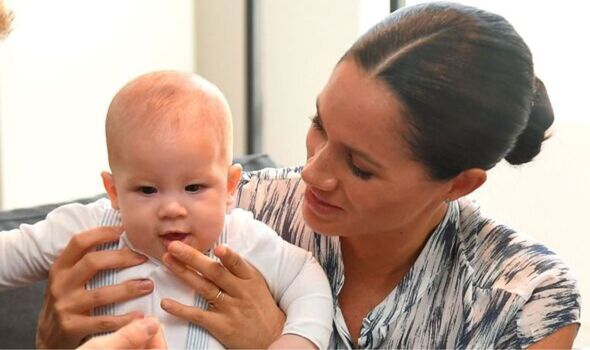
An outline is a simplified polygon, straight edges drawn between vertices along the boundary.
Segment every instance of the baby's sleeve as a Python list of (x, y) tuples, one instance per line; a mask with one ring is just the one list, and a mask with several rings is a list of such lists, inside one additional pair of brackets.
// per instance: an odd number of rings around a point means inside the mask
[(559, 264), (550, 270), (540, 274), (532, 293), (522, 307), (508, 324), (506, 329), (494, 348), (503, 349), (521, 349), (526, 348), (548, 336), (566, 325), (580, 323), (581, 296), (577, 286), (576, 280), (565, 265)]
[(300, 336), (309, 340), (321, 349), (327, 349), (332, 331), (332, 324), (334, 308), (331, 290), (328, 280), (322, 268), (313, 257), (311, 253), (282, 240), (272, 229), (258, 221), (250, 219), (246, 230), (241, 230), (241, 246), (238, 250), (248, 262), (258, 269), (265, 279), (270, 291), (280, 307), (286, 314), (286, 321), (282, 334), (291, 334)]
[(55, 209), (47, 215), (46, 219), (40, 221), (32, 225), (24, 224), (18, 228), (0, 233), (0, 291), (12, 288), (21, 287), (34, 282), (46, 279), (49, 269), (74, 234), (96, 226), (96, 219), (101, 206), (92, 203), (87, 205), (75, 204), (69, 204)]
[(279, 305), (286, 313), (287, 317), (285, 325), (283, 330), (283, 334), (295, 334), (306, 338), (313, 342), (320, 349), (327, 349), (332, 331), (334, 307), (332, 295), (329, 283), (322, 268), (312, 256), (311, 253), (307, 252), (305, 262), (285, 291), (279, 301)]

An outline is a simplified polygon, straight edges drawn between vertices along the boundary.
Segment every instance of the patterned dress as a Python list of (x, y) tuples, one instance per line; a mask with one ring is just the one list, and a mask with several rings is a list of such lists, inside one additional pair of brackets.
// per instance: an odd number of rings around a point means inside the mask
[[(389, 295), (364, 318), (358, 341), (358, 348), (525, 348), (568, 324), (579, 323), (581, 298), (574, 279), (568, 268), (557, 255), (536, 241), (482, 216), (477, 205), (467, 198), (450, 203), (445, 217), (432, 234), (412, 267)], [(303, 221), (301, 209), (305, 184), (300, 179), (300, 168), (267, 169), (245, 175), (238, 191), (237, 206), (253, 212), (255, 217), (275, 229), (283, 238), (312, 252), (327, 273), (334, 297), (335, 316), (330, 348), (352, 348), (353, 344), (338, 303), (338, 296), (345, 278), (338, 236), (325, 236), (312, 231)]]

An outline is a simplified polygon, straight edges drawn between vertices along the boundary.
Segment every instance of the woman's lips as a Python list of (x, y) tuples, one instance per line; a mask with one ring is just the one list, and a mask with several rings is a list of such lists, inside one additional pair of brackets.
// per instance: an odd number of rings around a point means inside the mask
[(305, 191), (305, 195), (304, 198), (308, 208), (316, 214), (323, 216), (330, 215), (342, 210), (342, 208), (331, 204), (321, 199), (312, 189), (308, 187)]

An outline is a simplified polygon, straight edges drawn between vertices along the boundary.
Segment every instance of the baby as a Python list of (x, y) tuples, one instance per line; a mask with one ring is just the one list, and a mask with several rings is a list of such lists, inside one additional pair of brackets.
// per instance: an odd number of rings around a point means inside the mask
[[(155, 286), (153, 293), (137, 299), (96, 309), (94, 314), (122, 314), (137, 310), (156, 316), (162, 323), (169, 348), (222, 348), (221, 344), (203, 329), (165, 312), (160, 306), (162, 298), (170, 298), (185, 304), (207, 309), (208, 302), (183, 283), (160, 262), (171, 241), (179, 240), (212, 257), (212, 248), (223, 243), (238, 252), (264, 276), (275, 299), (287, 316), (280, 345), (286, 347), (299, 347), (304, 344), (326, 349), (331, 334), (333, 306), (329, 284), (322, 270), (309, 253), (282, 240), (272, 229), (253, 219), (251, 213), (238, 209), (229, 210), (241, 175), (241, 166), (232, 165), (232, 140), (231, 115), (224, 97), (216, 87), (202, 78), (188, 73), (165, 71), (142, 75), (124, 86), (114, 97), (107, 114), (106, 129), (108, 156), (111, 172), (102, 172), (102, 178), (108, 197), (87, 205), (69, 204), (54, 210), (43, 221), (0, 234), (8, 236), (5, 256), (0, 256), (0, 290), (20, 286), (46, 278), (49, 268), (74, 234), (94, 227), (123, 225), (125, 231), (119, 240), (100, 249), (118, 249), (127, 247), (148, 257), (144, 264), (117, 271), (102, 271), (89, 284), (89, 289), (133, 279), (150, 278)], [(214, 302), (224, 302), (222, 296)]]

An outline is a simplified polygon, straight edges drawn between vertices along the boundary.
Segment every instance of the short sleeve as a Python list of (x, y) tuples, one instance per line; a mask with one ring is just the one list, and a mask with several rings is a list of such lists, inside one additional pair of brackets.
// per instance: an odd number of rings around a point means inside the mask
[(551, 270), (541, 274), (542, 278), (533, 291), (530, 297), (523, 305), (508, 324), (504, 332), (497, 342), (495, 348), (502, 349), (526, 348), (546, 337), (563, 327), (570, 324), (580, 322), (581, 297), (575, 279), (564, 265), (554, 266)]

